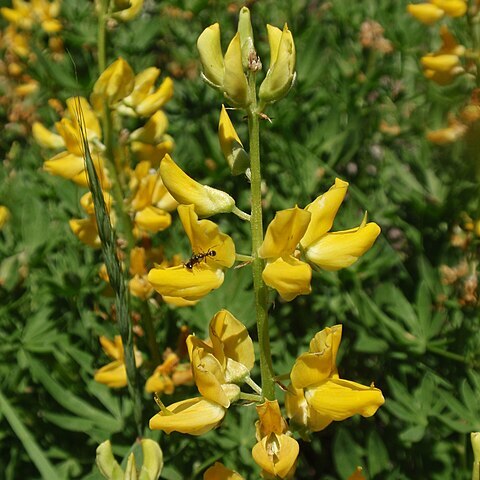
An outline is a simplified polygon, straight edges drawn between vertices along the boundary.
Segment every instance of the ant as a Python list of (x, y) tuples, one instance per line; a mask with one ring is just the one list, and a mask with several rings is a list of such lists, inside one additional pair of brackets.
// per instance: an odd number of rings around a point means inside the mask
[(203, 259), (206, 263), (206, 261), (208, 257), (215, 257), (216, 255), (216, 251), (210, 248), (207, 252), (193, 253), (191, 257), (184, 265), (188, 270), (192, 270), (195, 265), (200, 263)]

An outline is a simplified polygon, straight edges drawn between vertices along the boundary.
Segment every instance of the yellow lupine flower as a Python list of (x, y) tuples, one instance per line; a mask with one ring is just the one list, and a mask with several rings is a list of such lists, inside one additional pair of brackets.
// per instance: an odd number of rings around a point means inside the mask
[(429, 25), (434, 23), (444, 16), (444, 11), (440, 8), (435, 5), (428, 3), (421, 3), (417, 4), (411, 4), (407, 5), (407, 9), (410, 14), (418, 20), (423, 23)]
[(187, 205), (193, 204), (196, 213), (201, 217), (207, 217), (219, 213), (227, 213), (232, 211), (235, 205), (234, 199), (225, 192), (208, 186), (205, 186), (197, 182), (190, 177), (178, 167), (168, 154), (162, 160), (160, 166), (160, 174), (164, 184), (170, 193), (180, 204)]
[(200, 397), (189, 399), (177, 402), (167, 407), (168, 413), (160, 412), (150, 419), (149, 425), (152, 430), (163, 430), (168, 434), (175, 431), (196, 436), (204, 434), (218, 426), (224, 418), (226, 411), (224, 407), (217, 403)]
[[(111, 388), (120, 388), (127, 385), (127, 380), (126, 367), (124, 361), (124, 352), (122, 340), (120, 335), (116, 335), (113, 342), (104, 336), (100, 336), (100, 342), (106, 354), (110, 357), (114, 359), (114, 361), (102, 367), (95, 373), (94, 380), (98, 382), (106, 385)], [(135, 357), (135, 363), (138, 368), (142, 363), (142, 357), (141, 353), (134, 349)]]
[(262, 469), (262, 477), (272, 478), (288, 479), (293, 478), (295, 471), (297, 458), (299, 453), (299, 446), (296, 440), (286, 434), (287, 430), (287, 425), (281, 414), (277, 400), (273, 401), (267, 400), (256, 407), (259, 419), (256, 424), (256, 435), (258, 442), (252, 449), (252, 455), (254, 460)]
[(227, 409), (231, 401), (236, 399), (240, 391), (236, 383), (242, 383), (254, 365), (254, 356), (253, 343), (245, 326), (226, 310), (221, 310), (212, 319), (209, 326), (211, 346), (191, 334), (187, 339), (187, 345), (192, 366), (195, 382), (199, 391), (203, 397), (218, 402)]
[(311, 269), (308, 264), (298, 259), (297, 245), (299, 246), (307, 261), (327, 270), (336, 270), (350, 266), (372, 246), (380, 231), (378, 224), (362, 222), (358, 228), (337, 232), (329, 232), (337, 212), (346, 194), (348, 183), (337, 178), (333, 187), (327, 192), (319, 197), (304, 209), (296, 207), (278, 212), (268, 227), (264, 240), (258, 252), (259, 256), (267, 260), (262, 276), (267, 285), (277, 290), (284, 300), (290, 301), (298, 295), (310, 293)]
[(360, 414), (365, 417), (372, 416), (384, 402), (382, 392), (373, 386), (365, 386), (351, 381), (340, 379), (336, 368), (336, 357), (341, 339), (342, 329), (341, 324), (330, 328), (326, 328), (315, 335), (310, 344), (309, 352), (303, 354), (298, 357), (290, 374), (291, 386), (286, 394), (286, 407), (289, 418), (299, 425), (312, 431), (320, 431), (333, 421), (339, 421), (344, 420), (356, 414)]
[(222, 464), (216, 461), (215, 464), (206, 470), (203, 477), (203, 480), (245, 480), (242, 476), (235, 471), (231, 470), (227, 468)]
[(467, 11), (468, 5), (465, 0), (430, 0), (431, 3), (444, 11), (446, 15), (453, 17), (459, 17), (464, 15)]
[(231, 41), (223, 58), (220, 40), (220, 28), (217, 22), (204, 30), (197, 40), (197, 45), (203, 69), (203, 78), (211, 85), (222, 90), (225, 96), (232, 104), (243, 107), (247, 106), (249, 102), (248, 95), (248, 83), (243, 69), (242, 58), (242, 52), (240, 40), (240, 34), (237, 32)]
[(270, 66), (265, 78), (260, 87), (259, 92), (259, 96), (260, 100), (266, 103), (274, 102), (284, 97), (288, 92), (293, 84), (296, 74), (295, 75), (296, 52), (292, 35), (286, 23), (282, 31), (278, 28), (271, 25), (267, 25), (268, 36), (270, 47)]
[(466, 125), (462, 123), (457, 120), (453, 120), (448, 127), (427, 132), (427, 139), (433, 143), (441, 145), (446, 144), (453, 143), (460, 139), (464, 136), (468, 129)]
[(130, 94), (133, 90), (135, 77), (132, 68), (124, 59), (120, 57), (105, 69), (101, 74), (95, 83), (93, 88), (93, 92), (91, 96), (91, 101), (97, 111), (100, 112), (103, 110), (103, 101), (110, 107), (113, 107)]
[(72, 231), (78, 238), (81, 242), (93, 248), (101, 248), (101, 241), (99, 237), (97, 225), (94, 215), (89, 217), (82, 219), (73, 219), (69, 220), (69, 225)]
[(157, 207), (150, 205), (141, 210), (136, 212), (134, 219), (135, 226), (143, 230), (145, 230), (151, 233), (154, 233), (165, 230), (167, 228), (171, 225), (171, 215), (167, 212)]
[(39, 146), (43, 148), (54, 149), (59, 149), (65, 146), (63, 139), (60, 135), (54, 133), (47, 129), (44, 125), (39, 122), (34, 122), (32, 126), (32, 134), (35, 140)]
[(198, 300), (223, 283), (224, 277), (223, 268), (230, 268), (235, 260), (235, 247), (231, 238), (227, 235), (220, 232), (216, 224), (208, 220), (199, 220), (192, 205), (180, 205), (177, 210), (192, 247), (193, 254), (204, 254), (215, 251), (215, 256), (206, 255), (204, 259), (194, 264), (190, 269), (183, 265), (166, 268), (158, 267), (149, 271), (148, 279), (157, 292), (168, 297), (179, 297), (189, 300)]
[(43, 30), (47, 33), (56, 33), (62, 29), (62, 24), (57, 18), (60, 12), (60, 1), (38, 0), (34, 0), (30, 2), (26, 2), (22, 0), (12, 0), (12, 4), (13, 8), (4, 7), (0, 9), (1, 13), (6, 20), (20, 28), (27, 30), (31, 30), (34, 24), (40, 24)]

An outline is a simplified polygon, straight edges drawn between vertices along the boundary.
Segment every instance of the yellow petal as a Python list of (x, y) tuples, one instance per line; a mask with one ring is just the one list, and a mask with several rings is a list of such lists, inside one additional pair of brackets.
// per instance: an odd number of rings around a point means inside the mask
[(285, 421), (281, 414), (280, 407), (277, 400), (270, 400), (266, 399), (262, 404), (257, 404), (256, 408), (259, 419), (259, 421), (256, 425), (257, 437), (263, 438), (271, 433), (275, 433), (279, 436), (287, 430), (287, 426)]
[(142, 229), (146, 230), (152, 233), (162, 231), (169, 227), (171, 223), (171, 215), (163, 210), (159, 208), (152, 206), (148, 206), (135, 214), (135, 224)]
[(315, 387), (310, 388), (305, 390), (305, 397), (311, 408), (324, 415), (329, 416), (332, 420), (341, 421), (346, 419), (356, 414), (360, 414), (365, 417), (372, 416), (385, 401), (381, 391), (373, 386), (366, 386), (350, 381), (336, 378), (332, 378)]
[(219, 352), (229, 358), (245, 366), (248, 370), (252, 370), (255, 360), (253, 343), (245, 326), (229, 312), (226, 310), (221, 310), (211, 320), (209, 326), (210, 337), (216, 357), (221, 359)]
[(209, 220), (199, 220), (192, 205), (180, 205), (177, 209), (179, 216), (190, 242), (194, 254), (209, 254), (200, 262), (210, 266), (212, 268), (230, 268), (233, 264), (235, 260), (235, 246), (231, 237), (221, 232), (216, 224)]
[(171, 78), (167, 77), (155, 92), (145, 98), (137, 105), (135, 109), (138, 115), (143, 116), (149, 116), (154, 113), (164, 105), (173, 97), (174, 89), (173, 82)]
[(123, 359), (123, 346), (122, 341), (120, 335), (116, 335), (113, 341), (104, 336), (99, 336), (99, 340), (105, 353), (111, 358), (118, 360)]
[(39, 122), (34, 122), (32, 126), (32, 133), (35, 140), (42, 148), (57, 149), (65, 147), (64, 141), (60, 135), (55, 134), (49, 130), (42, 124)]
[(143, 300), (145, 300), (150, 297), (153, 293), (153, 288), (147, 279), (146, 275), (139, 275), (137, 274), (129, 280), (128, 284), (130, 293), (134, 296)]
[(157, 292), (168, 297), (181, 297), (188, 300), (198, 300), (217, 288), (223, 283), (224, 277), (222, 270), (213, 270), (203, 264), (201, 265), (196, 265), (194, 269), (190, 270), (184, 267), (183, 265), (169, 268), (155, 268), (151, 270), (148, 275), (148, 280)]
[(167, 375), (159, 373), (153, 373), (147, 380), (145, 386), (145, 390), (150, 393), (154, 393), (155, 392), (160, 393), (164, 393), (168, 395), (172, 395), (175, 389), (172, 379)]
[(244, 478), (236, 472), (227, 468), (222, 464), (217, 461), (214, 465), (206, 470), (203, 477), (203, 480), (244, 480)]
[(311, 219), (311, 213), (297, 207), (294, 208), (278, 211), (267, 229), (264, 241), (259, 249), (258, 254), (261, 258), (276, 258), (293, 254), (300, 240), (304, 236)]
[(434, 23), (438, 20), (444, 15), (444, 11), (431, 3), (421, 3), (419, 4), (411, 4), (407, 5), (407, 9), (410, 14), (418, 20), (423, 23), (429, 25)]
[(135, 80), (133, 71), (129, 64), (121, 57), (114, 62), (103, 72), (95, 83), (93, 88), (93, 92), (91, 98), (92, 103), (98, 111), (102, 111), (104, 101), (111, 107), (129, 95), (133, 89)]
[(160, 70), (155, 67), (149, 67), (141, 72), (135, 76), (134, 82), (134, 86), (132, 92), (128, 96), (124, 98), (123, 102), (127, 105), (133, 107), (137, 105), (152, 92), (154, 85), (156, 80), (160, 74)]
[(231, 196), (224, 192), (207, 186), (202, 185), (191, 178), (178, 167), (168, 154), (162, 160), (160, 166), (160, 174), (164, 184), (173, 197), (181, 204), (187, 205), (193, 204), (195, 208), (195, 212), (202, 217), (207, 217), (219, 213), (230, 213), (235, 205), (235, 201)]
[(287, 94), (291, 87), (295, 78), (295, 72), (296, 52), (292, 35), (286, 23), (282, 32), (277, 28), (270, 25), (267, 25), (271, 54), (271, 60), (270, 67), (265, 78), (260, 87), (259, 92), (259, 98), (266, 103), (270, 103), (279, 100)]
[(215, 86), (223, 86), (224, 68), (224, 63), (220, 39), (220, 27), (218, 23), (215, 23), (204, 30), (197, 40), (197, 45), (203, 69), (203, 74), (206, 80)]
[(72, 231), (78, 238), (81, 242), (93, 248), (100, 248), (101, 244), (100, 239), (98, 235), (98, 231), (96, 222), (95, 217), (91, 216), (89, 218), (83, 219), (72, 219), (69, 221), (69, 225)]
[(433, 143), (439, 144), (441, 145), (455, 142), (463, 137), (467, 131), (467, 126), (459, 122), (456, 122), (446, 128), (440, 129), (433, 131), (429, 131), (427, 134), (427, 139)]
[(226, 409), (217, 403), (199, 397), (174, 403), (166, 408), (174, 414), (170, 415), (166, 415), (160, 412), (150, 419), (149, 425), (152, 430), (162, 430), (169, 434), (173, 431), (197, 436), (206, 433), (219, 425), (226, 413)]
[(311, 262), (326, 270), (336, 270), (350, 266), (358, 260), (358, 258), (368, 251), (371, 247), (380, 233), (380, 227), (375, 223), (371, 222), (363, 226), (348, 231), (328, 233), (312, 244), (306, 250), (306, 258)]
[(245, 74), (243, 70), (240, 37), (238, 31), (228, 46), (224, 59), (224, 69), (223, 87), (225, 95), (233, 104), (244, 107), (248, 105), (248, 84)]
[(226, 408), (230, 407), (230, 400), (222, 388), (226, 381), (222, 367), (216, 358), (202, 348), (194, 348), (192, 352), (192, 368), (196, 385), (199, 391), (204, 398), (215, 402)]
[(79, 131), (74, 123), (70, 119), (64, 118), (60, 121), (55, 123), (56, 130), (58, 131), (63, 141), (68, 152), (76, 156), (83, 158), (82, 145), (81, 147)]
[(0, 229), (3, 228), (3, 227), (10, 217), (10, 212), (8, 208), (6, 206), (0, 205)]
[(301, 240), (302, 246), (306, 248), (312, 243), (318, 239), (331, 229), (338, 210), (347, 192), (349, 183), (336, 178), (335, 183), (326, 193), (320, 196), (305, 208), (312, 215), (310, 223), (304, 236)]
[(125, 364), (121, 361), (116, 360), (116, 361), (110, 363), (101, 368), (96, 372), (94, 376), (94, 380), (98, 382), (106, 385), (111, 388), (119, 388), (127, 386), (127, 377)]
[(136, 140), (145, 143), (151, 144), (155, 144), (159, 143), (162, 139), (165, 133), (168, 128), (168, 119), (166, 115), (163, 111), (159, 110), (152, 115), (144, 126), (138, 129), (131, 133), (130, 138), (132, 140)]
[(446, 25), (441, 25), (440, 30), (440, 34), (442, 41), (442, 46), (438, 53), (449, 54), (460, 56), (464, 55), (465, 51), (465, 47), (463, 45), (459, 45), (455, 38), (449, 30)]
[(296, 440), (284, 434), (278, 435), (273, 433), (263, 438), (253, 447), (252, 454), (254, 461), (261, 467), (263, 471), (278, 478), (284, 479), (291, 475), (295, 469), (295, 465), (299, 452), (299, 446)]
[(430, 0), (431, 3), (444, 11), (448, 15), (452, 17), (459, 17), (465, 15), (468, 6), (466, 1), (462, 0)]
[(262, 273), (262, 277), (265, 283), (270, 287), (275, 289), (285, 301), (291, 301), (299, 295), (305, 295), (311, 293), (311, 288), (310, 284), (312, 272), (309, 265), (291, 256), (280, 258), (267, 264)]
[(187, 300), (183, 298), (179, 297), (174, 297), (163, 295), (162, 298), (165, 303), (176, 307), (183, 307), (194, 306), (197, 302), (198, 304), (198, 300), (193, 301), (191, 300)]
[(317, 432), (326, 428), (333, 420), (329, 417), (321, 414), (310, 408), (304, 396), (303, 389), (295, 389), (291, 384), (285, 394), (285, 406), (288, 418), (290, 418), (290, 425), (294, 425), (298, 428), (305, 429), (312, 432)]
[(135, 18), (140, 12), (143, 6), (144, 0), (130, 0), (130, 7), (114, 13), (113, 16), (117, 19), (121, 21), (126, 22), (131, 20)]
[(293, 387), (299, 389), (313, 385), (322, 381), (337, 373), (336, 364), (336, 357), (341, 340), (342, 330), (342, 325), (337, 325), (333, 327), (328, 327), (317, 333), (310, 343), (310, 351), (299, 356), (296, 361), (290, 375)]
[(224, 105), (222, 105), (219, 122), (218, 131), (218, 135), (222, 152), (232, 171), (233, 175), (238, 175), (244, 172), (248, 168), (250, 163), (248, 155), (243, 148), (243, 145), (229, 117)]
[(366, 480), (365, 476), (361, 473), (363, 469), (361, 468), (363, 467), (357, 467), (356, 471), (351, 475), (349, 476), (347, 480)]
[(173, 149), (174, 145), (173, 140), (169, 135), (164, 135), (164, 140), (158, 144), (152, 145), (136, 141), (131, 141), (131, 149), (135, 154), (137, 158), (140, 162), (145, 161), (154, 161), (158, 159), (158, 164), (160, 161), (167, 153), (171, 153)]
[(421, 62), (424, 68), (432, 70), (443, 73), (449, 72), (460, 64), (459, 58), (457, 55), (447, 54), (442, 54), (438, 55), (427, 55), (421, 58)]

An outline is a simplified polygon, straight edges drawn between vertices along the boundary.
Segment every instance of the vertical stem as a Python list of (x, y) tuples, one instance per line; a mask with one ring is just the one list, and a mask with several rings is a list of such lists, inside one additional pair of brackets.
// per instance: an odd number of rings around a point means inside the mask
[(106, 17), (108, 6), (108, 0), (98, 0), (97, 3), (98, 27), (97, 32), (97, 62), (99, 73), (100, 74), (105, 70), (106, 66)]
[(275, 399), (275, 386), (271, 355), (268, 321), (268, 293), (267, 288), (262, 278), (264, 263), (262, 259), (258, 257), (258, 250), (263, 241), (262, 199), (261, 190), (261, 166), (260, 161), (259, 118), (257, 111), (255, 73), (251, 72), (249, 76), (249, 97), (252, 102), (248, 109), (248, 120), (251, 172), (251, 200), (252, 204), (251, 219), (252, 249), (252, 255), (254, 259), (252, 263), (258, 337), (260, 356), (260, 366), (263, 396), (271, 400)]
[(147, 301), (142, 302), (142, 320), (145, 331), (146, 336), (148, 345), (153, 363), (157, 366), (161, 363), (161, 357), (158, 345), (156, 339), (156, 335), (155, 330), (153, 324), (153, 320), (151, 315), (150, 306), (147, 299)]

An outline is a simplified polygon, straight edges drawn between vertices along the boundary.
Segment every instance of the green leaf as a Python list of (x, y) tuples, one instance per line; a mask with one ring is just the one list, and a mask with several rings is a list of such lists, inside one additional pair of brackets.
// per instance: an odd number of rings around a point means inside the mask
[(0, 391), (0, 407), (8, 422), (15, 433), (22, 443), (32, 461), (41, 474), (44, 479), (53, 480), (62, 480), (53, 466), (38, 445), (35, 440), (2, 393)]

